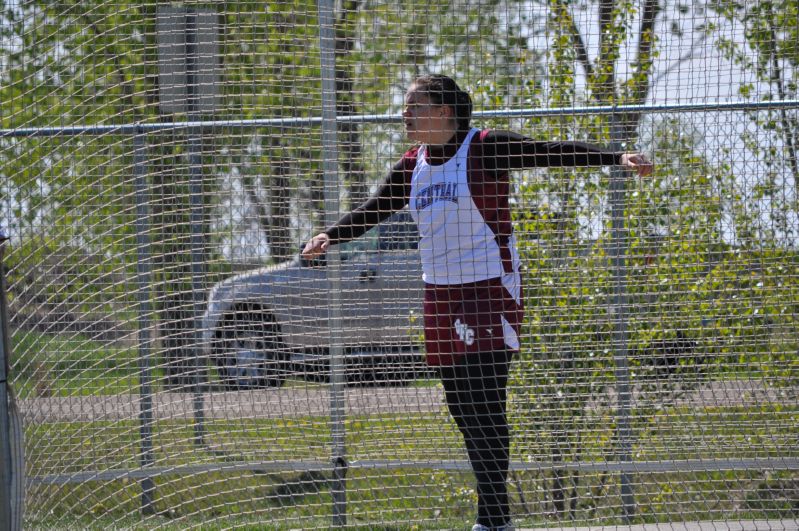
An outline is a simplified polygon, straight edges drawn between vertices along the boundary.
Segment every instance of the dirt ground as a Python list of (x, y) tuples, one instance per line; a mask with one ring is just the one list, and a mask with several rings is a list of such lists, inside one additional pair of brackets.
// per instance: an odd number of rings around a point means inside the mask
[[(314, 385), (306, 387), (298, 386), (250, 391), (202, 393), (196, 397), (190, 393), (160, 392), (152, 396), (153, 417), (158, 420), (193, 418), (195, 409), (195, 398), (200, 398), (205, 419), (274, 419), (304, 416), (329, 416), (331, 406), (330, 389), (324, 386)], [(133, 393), (103, 396), (26, 398), (18, 401), (24, 422), (31, 424), (54, 422), (81, 422), (135, 420), (140, 416), (141, 398)], [(379, 415), (433, 413), (445, 414), (442, 389), (439, 385), (414, 387), (350, 387), (343, 390), (346, 415)], [(681, 406), (722, 407), (770, 404), (799, 405), (799, 388), (768, 388), (762, 382), (742, 380), (709, 383), (676, 399), (672, 404)], [(611, 406), (616, 400), (611, 391), (604, 400), (589, 404), (589, 407)], [(645, 400), (647, 397), (635, 395), (632, 400)]]

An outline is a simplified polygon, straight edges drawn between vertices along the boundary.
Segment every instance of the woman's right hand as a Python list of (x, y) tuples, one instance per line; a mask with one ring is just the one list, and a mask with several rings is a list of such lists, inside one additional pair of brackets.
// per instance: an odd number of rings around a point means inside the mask
[(310, 239), (305, 246), (301, 253), (302, 258), (308, 260), (312, 260), (325, 253), (330, 245), (330, 237), (324, 233), (320, 233)]

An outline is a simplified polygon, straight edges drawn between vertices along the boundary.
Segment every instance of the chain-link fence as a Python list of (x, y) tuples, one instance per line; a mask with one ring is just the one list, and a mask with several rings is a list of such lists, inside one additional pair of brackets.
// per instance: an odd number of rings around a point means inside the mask
[(419, 231), (406, 209), (315, 261), (298, 256), (307, 239), (370, 196), (410, 145), (403, 118), (405, 91), (418, 74), (448, 72), (473, 95), (475, 127), (518, 132), (534, 139), (583, 141), (618, 151), (642, 151), (655, 161), (655, 175), (637, 179), (618, 166), (530, 169), (511, 173), (509, 191), (526, 307), (509, 383), (511, 509), (516, 527), (588, 526), (711, 521), (714, 529), (795, 529), (799, 518), (799, 164), (797, 160), (799, 29), (796, 1), (682, 3), (668, 0), (419, 2), (412, 1), (58, 2), (32, 0), (0, 3), (0, 164), (11, 353), (9, 378), (24, 422), (26, 528), (308, 528), (461, 529), (474, 523), (476, 489), (460, 433), (450, 417), (437, 373), (425, 364)]

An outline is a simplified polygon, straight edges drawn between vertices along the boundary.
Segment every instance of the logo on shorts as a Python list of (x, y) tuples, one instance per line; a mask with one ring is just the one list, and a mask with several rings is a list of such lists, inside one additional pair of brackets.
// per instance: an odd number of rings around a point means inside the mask
[(455, 330), (457, 334), (461, 341), (465, 343), (467, 346), (471, 346), (474, 342), (475, 338), (475, 331), (468, 327), (467, 323), (462, 323), (460, 319), (457, 319), (454, 324)]

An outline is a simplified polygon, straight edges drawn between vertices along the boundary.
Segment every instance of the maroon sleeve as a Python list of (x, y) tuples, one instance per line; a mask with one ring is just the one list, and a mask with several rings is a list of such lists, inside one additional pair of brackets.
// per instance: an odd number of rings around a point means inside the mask
[(569, 141), (552, 142), (535, 140), (513, 132), (488, 130), (481, 135), (482, 155), (485, 170), (497, 173), (531, 168), (550, 167), (599, 166), (618, 165), (622, 153), (607, 150), (588, 143)]
[(408, 204), (410, 193), (410, 186), (411, 178), (415, 164), (416, 148), (405, 154), (393, 167), (383, 183), (378, 187), (374, 194), (363, 203), (342, 217), (333, 225), (325, 230), (333, 244), (344, 242), (357, 238), (382, 221)]

